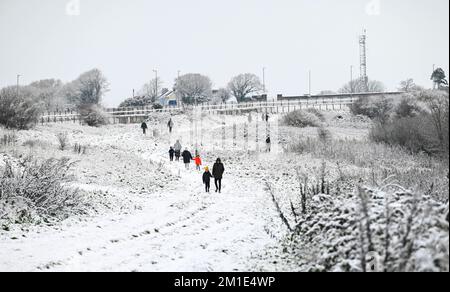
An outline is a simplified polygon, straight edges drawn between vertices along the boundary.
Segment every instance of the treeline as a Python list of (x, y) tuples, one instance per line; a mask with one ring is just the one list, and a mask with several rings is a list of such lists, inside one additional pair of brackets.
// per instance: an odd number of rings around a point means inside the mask
[(57, 111), (69, 109), (75, 109), (79, 111), (85, 124), (92, 126), (98, 126), (107, 122), (100, 110), (100, 106), (103, 95), (108, 89), (108, 82), (99, 69), (94, 69), (80, 75), (76, 80), (65, 84), (59, 80), (50, 79), (34, 82), (26, 86), (11, 86), (0, 89), (0, 124), (11, 129), (27, 129), (39, 122), (39, 118), (44, 112)]

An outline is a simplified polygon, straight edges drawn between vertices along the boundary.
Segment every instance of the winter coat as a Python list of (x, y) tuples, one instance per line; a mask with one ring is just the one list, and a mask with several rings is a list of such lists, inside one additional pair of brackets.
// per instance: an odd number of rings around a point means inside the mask
[(181, 152), (182, 146), (178, 141), (174, 146), (174, 150), (177, 151)]
[(269, 136), (266, 140), (267, 145), (268, 144), (271, 144), (271, 140)]
[(225, 170), (223, 163), (215, 163), (213, 167), (213, 174), (214, 178), (218, 179), (222, 179), (224, 174)]
[(200, 157), (196, 157), (195, 160), (195, 164), (198, 166), (202, 165), (202, 161)]
[(174, 156), (175, 152), (175, 151), (173, 148), (169, 150), (169, 154), (172, 158)]
[(172, 120), (171, 119), (168, 123), (168, 127), (171, 128), (173, 128), (174, 124)]
[(203, 181), (204, 185), (206, 183), (210, 183), (210, 179), (213, 178), (213, 175), (208, 171), (204, 173), (203, 176)]
[(182, 154), (183, 160), (185, 164), (187, 164), (191, 162), (191, 160), (193, 160), (192, 154), (189, 151), (185, 150)]
[(146, 122), (142, 123), (141, 128), (144, 129), (148, 129), (148, 127), (146, 123), (144, 123)]

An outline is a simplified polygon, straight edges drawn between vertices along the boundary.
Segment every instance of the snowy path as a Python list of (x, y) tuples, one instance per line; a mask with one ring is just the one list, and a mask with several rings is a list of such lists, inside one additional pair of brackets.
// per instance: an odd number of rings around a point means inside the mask
[[(59, 231), (52, 230), (39, 233), (28, 233), (26, 238), (0, 240), (0, 271), (7, 271), (157, 271), (246, 271), (251, 265), (250, 259), (253, 253), (260, 253), (265, 246), (275, 242), (265, 230), (272, 229), (276, 215), (267, 193), (255, 183), (246, 178), (227, 176), (224, 182), (225, 186), (222, 194), (211, 193), (205, 195), (201, 182), (201, 173), (184, 170), (184, 166), (180, 163), (171, 168), (177, 173), (181, 173), (181, 179), (161, 193), (151, 195), (143, 210), (127, 215), (101, 217), (83, 224), (63, 225)], [(158, 160), (158, 154), (150, 159)]]

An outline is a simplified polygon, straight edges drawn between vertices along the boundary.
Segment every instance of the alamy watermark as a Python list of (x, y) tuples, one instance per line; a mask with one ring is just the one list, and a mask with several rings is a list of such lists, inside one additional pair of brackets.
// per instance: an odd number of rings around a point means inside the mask
[(81, 7), (80, 0), (71, 0), (67, 2), (66, 7), (66, 15), (71, 16), (79, 16), (81, 13)]
[(366, 14), (370, 15), (371, 16), (379, 16), (381, 13), (381, 0), (370, 0), (372, 1), (368, 2), (365, 8)]

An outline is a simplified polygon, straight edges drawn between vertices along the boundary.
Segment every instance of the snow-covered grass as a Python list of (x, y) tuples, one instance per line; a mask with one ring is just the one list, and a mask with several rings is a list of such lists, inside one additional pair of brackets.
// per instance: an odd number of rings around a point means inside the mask
[[(322, 113), (321, 125), (331, 136), (320, 140), (317, 127), (300, 128), (283, 126), (275, 128), (281, 118), (273, 114), (270, 119), (274, 152), (264, 153), (266, 124), (257, 113), (250, 119), (246, 116), (202, 116), (202, 122), (192, 123), (191, 113), (174, 116), (175, 128), (172, 134), (168, 133), (166, 126), (169, 115), (156, 114), (149, 119), (149, 135), (143, 136), (139, 125), (110, 125), (99, 128), (82, 127), (75, 124), (58, 124), (39, 126), (34, 130), (17, 132), (15, 146), (2, 145), (2, 154), (17, 158), (32, 155), (38, 159), (67, 158), (74, 162), (74, 181), (71, 185), (83, 191), (90, 206), (85, 215), (76, 214), (61, 222), (42, 227), (26, 226), (11, 226), (11, 232), (0, 231), (0, 270), (167, 271), (354, 271), (370, 270), (376, 263), (379, 270), (446, 271), (448, 265), (448, 165), (425, 155), (412, 155), (399, 148), (376, 144), (368, 140), (370, 122), (361, 117), (353, 117), (347, 111)], [(169, 163), (167, 147), (177, 140), (192, 151), (199, 150), (205, 166), (211, 166), (219, 156), (226, 165), (223, 194), (204, 194), (200, 172), (186, 171), (182, 163)], [(67, 150), (59, 150), (58, 133), (67, 133)], [(248, 145), (244, 136), (244, 126), (249, 120)], [(256, 132), (259, 136), (259, 145), (255, 146)], [(233, 138), (233, 128), (237, 129), (237, 137)]]

